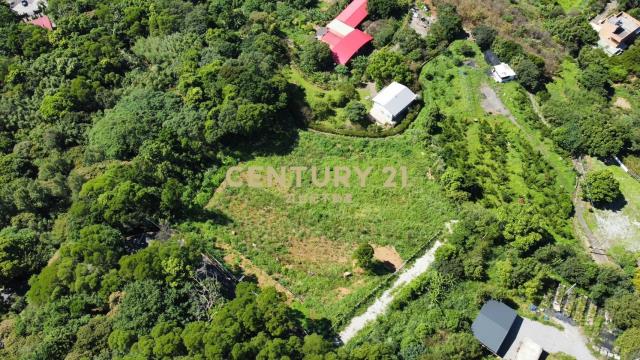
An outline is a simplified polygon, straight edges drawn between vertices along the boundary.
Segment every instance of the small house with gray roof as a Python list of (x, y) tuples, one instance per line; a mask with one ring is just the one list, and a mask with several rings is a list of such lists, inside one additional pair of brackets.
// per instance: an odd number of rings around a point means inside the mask
[(502, 357), (507, 352), (514, 341), (517, 334), (522, 323), (522, 319), (518, 316), (514, 310), (502, 303), (494, 300), (491, 300), (483, 305), (479, 314), (474, 321), (472, 325), (472, 331), (475, 337), (489, 350), (493, 353)]

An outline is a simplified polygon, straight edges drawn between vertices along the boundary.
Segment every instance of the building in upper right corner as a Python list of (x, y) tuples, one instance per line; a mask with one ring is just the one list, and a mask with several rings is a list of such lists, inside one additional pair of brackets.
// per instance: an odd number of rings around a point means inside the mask
[(591, 24), (594, 29), (598, 32), (600, 39), (597, 45), (606, 52), (609, 56), (618, 55), (628, 48), (637, 38), (640, 34), (640, 20), (636, 19), (624, 11), (607, 17), (602, 20)]

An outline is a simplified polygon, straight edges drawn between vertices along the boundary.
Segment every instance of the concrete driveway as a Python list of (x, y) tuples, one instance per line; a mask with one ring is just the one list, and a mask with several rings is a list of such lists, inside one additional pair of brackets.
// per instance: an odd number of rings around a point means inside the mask
[(506, 360), (514, 360), (519, 345), (523, 339), (529, 338), (542, 347), (547, 353), (555, 353), (562, 352), (572, 356), (580, 360), (598, 360), (591, 352), (587, 346), (587, 340), (581, 332), (579, 328), (555, 319), (552, 320), (564, 327), (563, 331), (551, 326), (548, 326), (538, 322), (523, 318), (523, 322), (515, 340), (503, 358)]

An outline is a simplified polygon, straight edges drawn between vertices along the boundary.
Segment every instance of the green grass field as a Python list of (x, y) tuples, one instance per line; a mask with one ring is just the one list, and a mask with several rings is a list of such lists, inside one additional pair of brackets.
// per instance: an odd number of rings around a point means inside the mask
[[(428, 177), (434, 158), (424, 149), (416, 135), (416, 131), (410, 130), (403, 135), (382, 140), (356, 139), (301, 131), (298, 144), (289, 154), (256, 158), (241, 166), (271, 166), (277, 168), (283, 166), (330, 167), (341, 166), (373, 169), (366, 186), (362, 188), (354, 177), (350, 188), (329, 186), (322, 188), (314, 187), (306, 175), (301, 187), (239, 188), (228, 188), (218, 192), (210, 202), (210, 206), (223, 212), (233, 222), (220, 232), (223, 239), (303, 300), (297, 307), (313, 316), (334, 319), (349, 311), (384, 278), (357, 273), (346, 279), (342, 273), (354, 271), (351, 255), (356, 245), (364, 241), (378, 246), (392, 245), (405, 260), (419, 249), (450, 220), (455, 217), (455, 213), (435, 182)], [(397, 167), (406, 166), (408, 171), (408, 187), (402, 188), (397, 178), (397, 188), (384, 188), (389, 176), (382, 171), (387, 166)], [(301, 203), (301, 197), (329, 195), (329, 200), (320, 199), (316, 204)], [(333, 194), (352, 196), (352, 203), (333, 203)]]
[(579, 74), (579, 70), (578, 65), (574, 62), (567, 60), (562, 63), (561, 70), (558, 76), (554, 78), (554, 81), (546, 85), (547, 90), (552, 97), (557, 97), (568, 98), (569, 91), (578, 91), (578, 87), (579, 87), (577, 78)]
[[(314, 83), (309, 79), (297, 68), (288, 68), (286, 74), (289, 82), (298, 86), (304, 93), (304, 99), (299, 99), (309, 106), (314, 113), (314, 118), (317, 112), (322, 112), (325, 107), (330, 106), (332, 113), (322, 117), (322, 120), (314, 119), (315, 123), (337, 130), (359, 128), (359, 125), (348, 123), (343, 117), (344, 107), (349, 100), (344, 93), (335, 88), (323, 88)], [(368, 109), (372, 106), (371, 95), (367, 88), (356, 88), (357, 99)]]
[(586, 5), (587, 5), (588, 1), (586, 0), (559, 0), (557, 1), (564, 10), (568, 12), (568, 11), (576, 9), (580, 9)]
[(557, 174), (558, 182), (567, 193), (571, 193), (575, 186), (576, 174), (569, 159), (560, 156), (555, 150), (556, 147), (552, 140), (542, 135), (540, 131), (532, 127), (532, 125), (522, 120), (524, 117), (523, 110), (516, 100), (519, 85), (514, 82), (502, 85), (500, 84), (498, 92), (505, 105), (515, 116), (520, 128), (518, 131), (535, 150), (541, 153), (547, 162), (553, 167)]

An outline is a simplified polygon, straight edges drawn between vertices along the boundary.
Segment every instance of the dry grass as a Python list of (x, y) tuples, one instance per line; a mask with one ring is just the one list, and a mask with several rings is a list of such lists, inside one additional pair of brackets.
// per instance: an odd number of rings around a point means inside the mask
[(349, 264), (349, 255), (353, 250), (343, 244), (336, 243), (324, 237), (310, 237), (308, 238), (289, 238), (288, 254), (284, 257), (284, 263), (296, 267), (309, 270), (317, 269), (332, 264)]
[(615, 106), (620, 108), (623, 109), (628, 110), (632, 109), (632, 107), (629, 101), (626, 99), (622, 97), (617, 97), (614, 103)]
[(497, 29), (501, 37), (514, 41), (522, 45), (527, 52), (535, 54), (543, 58), (546, 64), (546, 72), (555, 73), (565, 53), (564, 48), (554, 41), (550, 33), (543, 29), (539, 12), (537, 8), (526, 1), (520, 1), (516, 5), (507, 0), (485, 0), (480, 6), (477, 0), (442, 0), (456, 6), (463, 19), (466, 28), (472, 29), (481, 24), (485, 24)]

